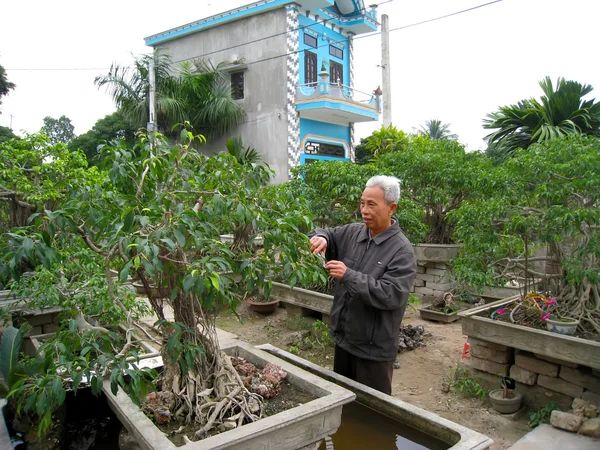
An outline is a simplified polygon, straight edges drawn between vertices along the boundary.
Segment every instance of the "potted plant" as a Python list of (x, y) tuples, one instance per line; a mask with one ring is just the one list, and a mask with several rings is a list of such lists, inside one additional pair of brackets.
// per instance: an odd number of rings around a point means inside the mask
[(502, 377), (501, 380), (502, 389), (490, 390), (489, 395), (493, 408), (500, 413), (505, 414), (511, 414), (518, 411), (520, 408), (522, 399), (522, 395), (515, 390), (515, 381), (508, 377)]
[[(532, 146), (497, 166), (490, 175), (497, 187), (484, 199), (477, 199), (464, 204), (454, 213), (456, 237), (464, 242), (462, 254), (455, 260), (455, 277), (468, 285), (480, 287), (513, 279), (523, 280), (519, 297), (524, 301), (529, 293), (555, 299), (555, 303), (545, 308), (543, 316), (548, 314), (579, 321), (575, 336), (589, 337), (593, 340), (600, 335), (600, 310), (596, 307), (600, 283), (598, 279), (597, 260), (600, 244), (597, 238), (600, 219), (597, 206), (600, 201), (600, 192), (596, 187), (600, 182), (600, 139), (582, 136), (572, 136), (550, 140)], [(519, 323), (530, 327), (531, 322), (524, 320)]]
[[(103, 147), (108, 169), (91, 182), (72, 186), (71, 194), (58, 211), (47, 210), (33, 221), (34, 228), (21, 231), (27, 240), (20, 244), (30, 250), (10, 252), (5, 259), (9, 267), (16, 267), (23, 256), (59, 254), (63, 244), (76, 242), (83, 246), (78, 255), (80, 267), (88, 265), (97, 275), (104, 274), (103, 301), (110, 303), (131, 328), (132, 313), (124, 302), (125, 297), (140, 305), (122, 286), (133, 273), (144, 286), (161, 286), (169, 295), (159, 297), (151, 290), (146, 294), (162, 336), (161, 354), (164, 364), (159, 382), (163, 393), (173, 400), (171, 414), (183, 420), (199, 424), (195, 439), (202, 438), (232, 416), (239, 425), (257, 420), (261, 414), (261, 401), (248, 391), (231, 365), (229, 357), (220, 351), (215, 328), (217, 305), (227, 304), (234, 311), (242, 287), (251, 291), (265, 287), (273, 271), (292, 274), (309, 251), (306, 233), (310, 227), (310, 217), (300, 198), (288, 194), (285, 187), (266, 185), (272, 173), (265, 165), (241, 165), (229, 154), (203, 155), (190, 145), (196, 137), (182, 127), (182, 143), (173, 146), (160, 134), (141, 134), (136, 150), (126, 149), (121, 141)], [(232, 212), (251, 220), (253, 228), (262, 234), (264, 248), (243, 258), (220, 241), (218, 225), (223, 215)], [(112, 376), (109, 388), (115, 393), (125, 386), (136, 404), (144, 400), (145, 388), (135, 367), (122, 366), (119, 359), (104, 358), (100, 363), (97, 377), (107, 368)], [(71, 286), (72, 297), (94, 298), (96, 285), (76, 276), (64, 277), (60, 274), (54, 277)], [(48, 264), (48, 273), (59, 274), (74, 258), (58, 258), (59, 265)], [(31, 232), (42, 228), (48, 234), (32, 240)], [(113, 356), (122, 356), (132, 345), (128, 338), (124, 347)], [(219, 409), (201, 408), (202, 403), (219, 402)], [(167, 304), (173, 309), (174, 319), (168, 320), (164, 309)], [(241, 274), (242, 282), (235, 282), (227, 273)], [(70, 370), (54, 374), (62, 380), (70, 375)], [(119, 277), (114, 280), (109, 271), (118, 266)], [(240, 412), (237, 405), (253, 403), (252, 409), (244, 408)], [(90, 372), (92, 387), (97, 383), (95, 374)], [(85, 368), (96, 367), (93, 360)], [(78, 332), (77, 323), (72, 324), (74, 332)], [(128, 370), (126, 378), (119, 369)]]
[(550, 317), (546, 319), (546, 324), (549, 331), (556, 333), (570, 336), (574, 335), (576, 330), (579, 325), (580, 321), (575, 319), (566, 317), (562, 318), (554, 315), (550, 315)]

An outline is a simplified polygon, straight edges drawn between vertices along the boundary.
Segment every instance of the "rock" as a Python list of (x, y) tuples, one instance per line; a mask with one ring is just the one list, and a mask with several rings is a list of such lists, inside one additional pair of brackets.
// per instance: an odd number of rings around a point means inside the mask
[(581, 426), (583, 422), (583, 417), (576, 415), (556, 410), (552, 411), (551, 418), (551, 425), (557, 428), (572, 432), (577, 432)]
[(593, 418), (585, 421), (581, 427), (579, 432), (584, 435), (597, 438), (600, 438), (600, 418)]
[(400, 331), (398, 345), (398, 352), (401, 352), (405, 350), (413, 350), (418, 347), (426, 345), (422, 342), (425, 336), (425, 330), (424, 326), (420, 325), (414, 326), (408, 325), (406, 326), (401, 326)]
[(301, 342), (307, 337), (311, 334), (310, 330), (302, 330), (304, 331), (299, 331), (291, 333), (288, 337), (285, 343), (285, 344), (289, 346), (293, 345), (297, 345)]
[(581, 398), (574, 398), (571, 407), (574, 411), (581, 410), (583, 410), (589, 403), (589, 402)]
[(231, 421), (225, 421), (216, 428), (221, 432), (223, 432), (231, 430), (237, 427), (237, 425), (235, 422)]
[(400, 369), (400, 362), (398, 358), (397, 357), (393, 364), (393, 368), (396, 369)]

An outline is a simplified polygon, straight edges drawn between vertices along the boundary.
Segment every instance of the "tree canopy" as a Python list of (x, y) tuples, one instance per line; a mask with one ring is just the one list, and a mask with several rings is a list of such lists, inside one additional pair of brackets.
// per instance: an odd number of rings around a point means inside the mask
[(245, 116), (243, 109), (231, 96), (230, 76), (222, 70), (223, 65), (214, 66), (208, 62), (201, 60), (174, 65), (168, 56), (160, 53), (136, 57), (131, 67), (113, 66), (107, 75), (96, 77), (95, 82), (99, 87), (106, 87), (123, 117), (136, 128), (146, 127), (149, 116), (149, 63), (154, 62), (156, 86), (156, 122), (160, 131), (169, 134), (173, 125), (189, 121), (194, 130), (210, 138), (220, 136), (241, 122)]
[(63, 115), (58, 119), (47, 116), (43, 119), (44, 123), (40, 131), (47, 135), (51, 144), (56, 144), (61, 143), (68, 144), (75, 138), (74, 129), (70, 119)]
[(489, 146), (488, 152), (492, 157), (503, 158), (512, 156), (517, 148), (526, 149), (534, 143), (538, 143), (561, 136), (577, 134), (582, 134), (600, 137), (600, 103), (595, 103), (595, 99), (584, 100), (585, 96), (592, 92), (593, 86), (575, 81), (558, 78), (555, 88), (549, 76), (539, 83), (544, 94), (539, 100), (532, 98), (519, 101), (516, 105), (501, 106), (498, 111), (488, 114), (483, 123), (484, 129), (497, 130), (485, 137)]
[[(2, 104), (2, 97), (8, 95), (9, 91), (15, 89), (16, 85), (8, 80), (7, 76), (6, 71), (2, 65), (0, 65), (0, 107)], [(0, 111), (1, 114), (1, 108)]]
[(431, 120), (426, 120), (424, 125), (420, 125), (418, 132), (420, 135), (428, 137), (434, 140), (458, 140), (458, 135), (450, 133), (450, 124), (443, 123), (438, 119), (433, 119)]

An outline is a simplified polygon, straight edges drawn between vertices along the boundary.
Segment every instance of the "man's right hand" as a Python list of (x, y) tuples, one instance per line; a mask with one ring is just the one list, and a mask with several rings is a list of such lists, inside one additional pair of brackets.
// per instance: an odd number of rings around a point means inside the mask
[(318, 236), (313, 236), (310, 240), (310, 249), (312, 253), (316, 254), (320, 254), (325, 252), (327, 247), (327, 241), (324, 237)]

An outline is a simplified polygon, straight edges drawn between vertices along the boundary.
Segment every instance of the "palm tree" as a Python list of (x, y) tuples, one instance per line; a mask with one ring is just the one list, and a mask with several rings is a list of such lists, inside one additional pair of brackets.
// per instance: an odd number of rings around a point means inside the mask
[(243, 109), (232, 97), (229, 78), (220, 65), (215, 67), (202, 61), (183, 62), (175, 72), (169, 57), (156, 52), (154, 55), (145, 55), (135, 58), (133, 65), (127, 67), (113, 66), (107, 75), (96, 77), (95, 84), (99, 87), (106, 86), (120, 113), (137, 128), (145, 127), (149, 117), (149, 63), (154, 59), (156, 87), (156, 122), (160, 131), (168, 133), (175, 124), (189, 121), (196, 131), (210, 137), (220, 136), (241, 122), (245, 116)]
[(426, 136), (433, 140), (457, 140), (459, 136), (450, 133), (450, 124), (446, 124), (442, 123), (440, 119), (435, 119), (431, 120), (426, 120), (424, 126), (422, 125), (418, 131), (419, 135)]
[(488, 114), (482, 125), (487, 129), (497, 130), (485, 137), (488, 143), (488, 154), (506, 158), (513, 155), (516, 149), (520, 148), (527, 149), (532, 143), (542, 142), (560, 136), (575, 134), (585, 134), (600, 137), (600, 103), (594, 103), (594, 99), (588, 100), (582, 99), (594, 89), (591, 85), (583, 85), (575, 81), (558, 78), (556, 91), (549, 76), (539, 83), (545, 95), (539, 101), (533, 98), (520, 101), (515, 105), (503, 106), (496, 112)]

